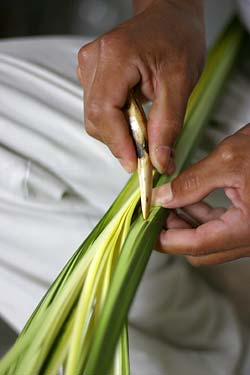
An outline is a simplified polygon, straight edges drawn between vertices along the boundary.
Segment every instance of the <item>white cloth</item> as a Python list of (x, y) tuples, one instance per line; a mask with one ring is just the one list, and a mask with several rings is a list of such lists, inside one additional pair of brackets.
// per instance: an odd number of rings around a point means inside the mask
[[(73, 252), (107, 208), (127, 178), (115, 159), (107, 152), (105, 146), (84, 134), (82, 122), (82, 90), (76, 82), (75, 72), (76, 54), (83, 40), (71, 39), (46, 39), (41, 40), (13, 41), (2, 42), (0, 49), (0, 176), (0, 220), (1, 224), (0, 237), (0, 269), (1, 289), (9, 292), (4, 294), (5, 303), (1, 303), (1, 313), (19, 330), (27, 318), (27, 312), (32, 310), (44, 291)], [(16, 292), (20, 297), (17, 308)], [(21, 284), (31, 285), (28, 289)]]
[[(35, 38), (22, 40), (8, 40), (0, 43), (0, 258), (0, 314), (19, 331), (43, 294), (66, 261), (108, 207), (127, 179), (127, 175), (105, 147), (85, 134), (82, 125), (82, 93), (75, 76), (77, 49), (87, 41), (82, 38)], [(183, 373), (193, 375), (222, 375), (249, 374), (250, 368), (249, 358), (248, 331), (243, 336), (241, 325), (230, 301), (212, 288), (181, 259), (153, 253), (130, 314), (130, 332), (132, 373), (136, 375), (178, 375)], [(243, 124), (249, 116), (249, 98), (242, 95), (250, 86), (249, 78), (243, 80), (242, 74), (237, 73), (229, 85), (228, 93), (222, 101), (220, 109), (216, 117), (222, 124), (222, 128), (213, 127), (206, 133), (206, 139), (218, 139)], [(232, 100), (239, 111), (226, 115)], [(200, 156), (206, 152), (203, 146)], [(226, 122), (230, 125), (225, 129)]]

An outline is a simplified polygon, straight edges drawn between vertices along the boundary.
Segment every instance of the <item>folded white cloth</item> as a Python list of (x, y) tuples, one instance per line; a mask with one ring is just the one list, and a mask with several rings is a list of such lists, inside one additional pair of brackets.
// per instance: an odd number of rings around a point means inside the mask
[[(1, 312), (16, 328), (20, 329), (44, 291), (70, 256), (111, 203), (113, 198), (127, 180), (127, 176), (118, 163), (101, 143), (96, 142), (84, 133), (82, 121), (82, 90), (76, 82), (75, 72), (77, 51), (84, 40), (70, 39), (45, 39), (10, 41), (2, 42), (0, 48), (0, 202), (0, 220), (1, 224), (0, 235), (0, 264), (5, 266), (0, 276), (2, 286), (8, 283), (4, 298), (8, 297), (8, 303), (1, 304)], [(14, 279), (35, 280), (33, 288), (38, 288), (33, 294), (36, 298), (19, 299), (15, 296), (31, 292), (22, 287), (21, 282), (9, 282), (12, 275)], [(9, 278), (3, 275), (9, 271)]]

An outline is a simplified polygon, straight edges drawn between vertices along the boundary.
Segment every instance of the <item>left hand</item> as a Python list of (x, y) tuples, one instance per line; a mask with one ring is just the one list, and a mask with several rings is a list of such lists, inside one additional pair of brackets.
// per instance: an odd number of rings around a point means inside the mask
[(128, 124), (123, 111), (129, 91), (134, 87), (138, 87), (145, 98), (153, 101), (148, 118), (148, 141), (151, 160), (156, 169), (162, 173), (166, 173), (173, 163), (171, 155), (177, 137), (181, 131), (187, 103), (190, 95), (202, 71), (205, 55), (205, 35), (203, 15), (203, 0), (134, 0), (135, 7), (138, 13), (134, 17), (81, 48), (78, 55), (79, 64), (78, 71), (78, 77), (84, 89), (84, 105), (85, 127), (88, 134), (105, 143), (128, 172), (136, 171), (137, 161), (135, 149)]
[[(197, 228), (193, 228), (189, 223), (174, 213), (170, 214), (166, 224), (167, 230), (162, 231), (158, 240), (158, 250), (173, 254), (181, 254), (186, 256), (190, 263), (196, 266), (217, 264), (241, 258), (250, 256), (250, 123), (233, 135), (227, 138), (209, 155), (201, 161), (185, 170), (173, 181), (154, 190), (153, 198), (154, 204), (174, 209), (180, 207), (201, 224)], [(231, 207), (227, 210), (223, 208), (214, 208), (200, 201), (216, 188), (224, 188), (225, 193), (232, 203)]]

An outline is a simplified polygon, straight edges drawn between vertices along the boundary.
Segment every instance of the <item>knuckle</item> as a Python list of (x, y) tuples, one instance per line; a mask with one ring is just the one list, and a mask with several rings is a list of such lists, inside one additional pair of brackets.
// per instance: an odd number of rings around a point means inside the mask
[(238, 186), (242, 186), (246, 181), (245, 181), (248, 177), (246, 172), (249, 168), (245, 154), (242, 150), (242, 144), (236, 140), (231, 137), (229, 137), (219, 145), (219, 147), (214, 151), (218, 153), (218, 158), (223, 166), (223, 167), (227, 173), (234, 185)]
[(114, 32), (110, 32), (103, 35), (99, 38), (99, 43), (101, 50), (105, 52), (111, 48), (112, 49), (115, 43), (115, 41)]
[(202, 186), (202, 180), (200, 176), (195, 174), (191, 171), (187, 171), (187, 172), (183, 174), (176, 178), (177, 179), (173, 181), (173, 188), (175, 192), (180, 194), (184, 194), (188, 192), (191, 192), (199, 190)]
[(78, 52), (78, 62), (80, 66), (85, 65), (88, 61), (90, 57), (92, 49), (91, 45), (93, 44), (91, 43), (80, 48), (80, 50)]
[(219, 147), (218, 150), (220, 154), (220, 157), (223, 163), (230, 163), (230, 164), (235, 161), (236, 156), (236, 152), (235, 147), (232, 143), (228, 142), (224, 142), (226, 143), (222, 143)]
[(121, 25), (117, 27), (104, 35), (105, 36), (107, 37), (107, 41), (112, 44), (114, 44), (120, 47), (120, 44), (121, 42), (126, 44), (127, 45), (131, 44), (131, 35), (126, 28), (122, 27), (122, 25)]
[(87, 120), (91, 122), (93, 124), (98, 124), (102, 116), (102, 109), (99, 103), (98, 103), (94, 101), (90, 103), (89, 103), (86, 110), (86, 116)]
[(98, 41), (99, 41), (100, 54), (105, 57), (106, 55), (111, 56), (117, 53), (118, 54), (117, 58), (121, 52), (121, 45), (126, 46), (127, 44), (125, 39), (123, 36), (123, 34), (116, 29), (107, 33), (100, 37)]

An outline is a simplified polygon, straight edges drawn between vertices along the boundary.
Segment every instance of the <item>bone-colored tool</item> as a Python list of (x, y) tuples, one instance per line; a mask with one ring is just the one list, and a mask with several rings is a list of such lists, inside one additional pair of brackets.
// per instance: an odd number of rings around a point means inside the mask
[(149, 155), (148, 147), (147, 126), (147, 122), (145, 114), (141, 104), (134, 93), (135, 92), (131, 92), (128, 97), (127, 114), (134, 141), (135, 144), (138, 162), (138, 172), (139, 182), (141, 194), (141, 202), (143, 218), (147, 220), (150, 210), (151, 204), (153, 175), (152, 174), (153, 169)]

